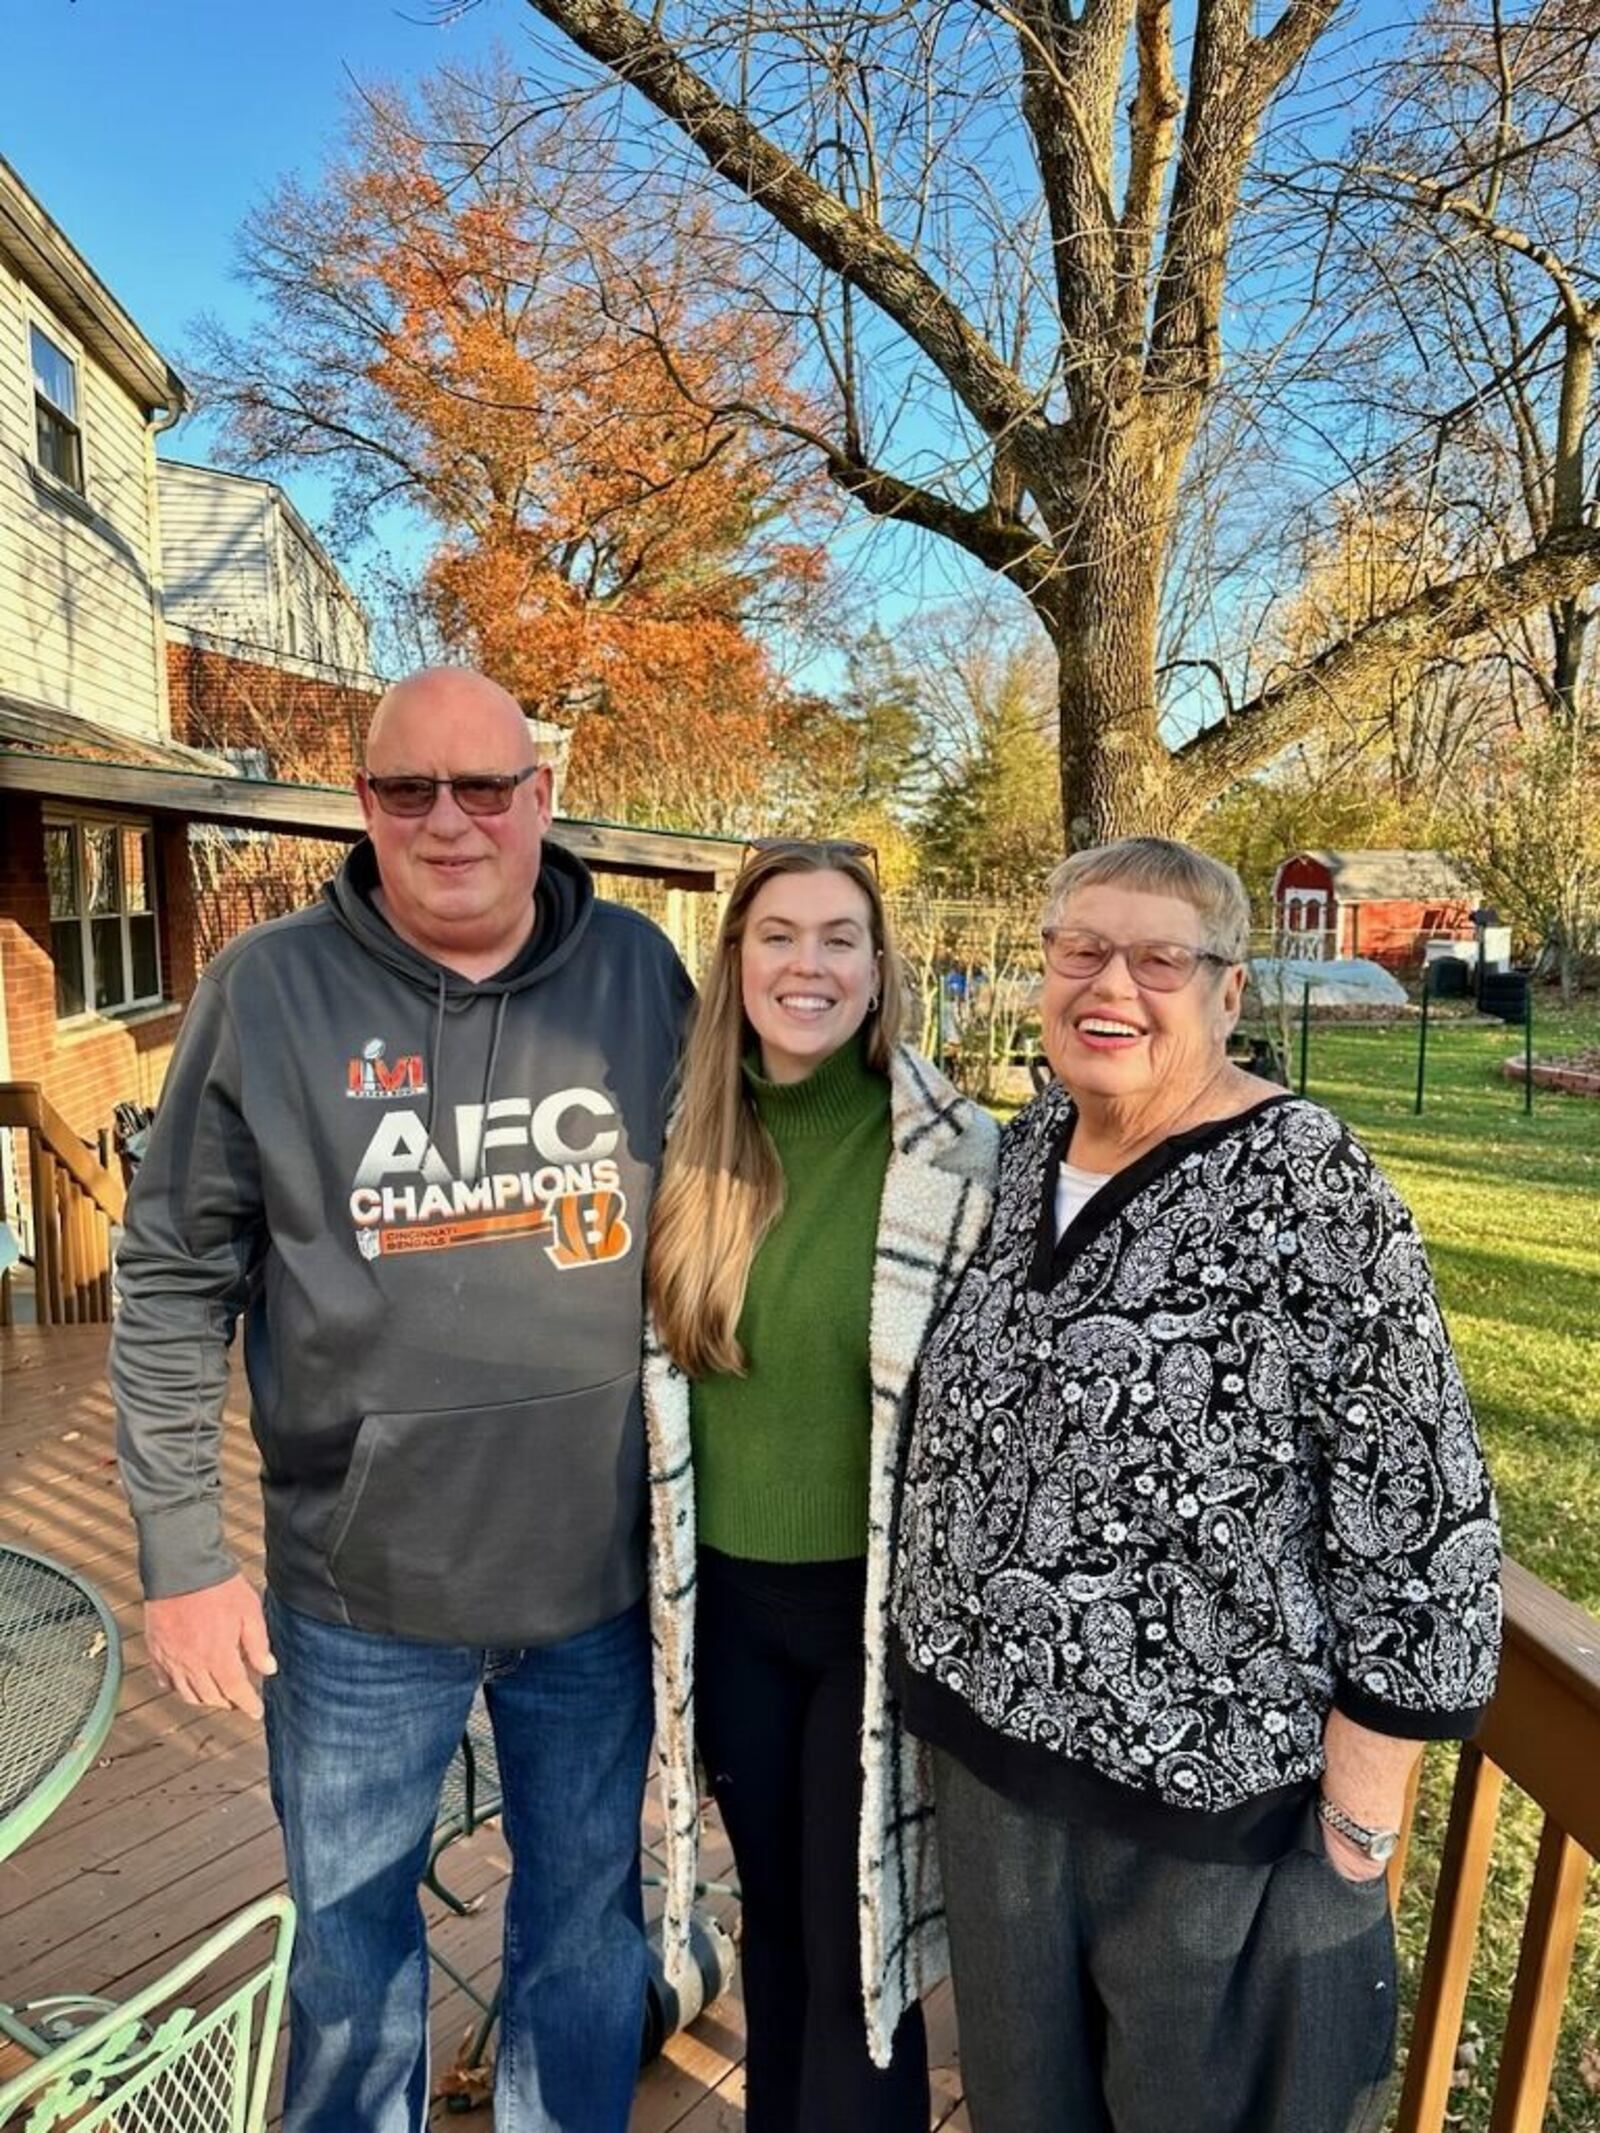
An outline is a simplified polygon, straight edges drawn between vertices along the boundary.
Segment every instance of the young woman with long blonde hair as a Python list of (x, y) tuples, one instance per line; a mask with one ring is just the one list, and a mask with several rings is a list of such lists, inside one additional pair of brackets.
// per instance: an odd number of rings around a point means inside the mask
[(980, 1238), (991, 1206), (997, 1136), (993, 1122), (899, 1040), (903, 982), (869, 853), (837, 842), (776, 844), (751, 858), (732, 892), (686, 1055), (681, 1098), (655, 1201), (648, 1266), (655, 1338), (644, 1381), (655, 1499), (655, 1595), (669, 1826), (668, 1975), (681, 1940), (695, 1811), (691, 1745), (696, 1741), (733, 1847), (741, 1887), (747, 2126), (754, 2133), (922, 2133), (928, 2122), (926, 2051), (918, 1999), (946, 1962), (920, 1752), (902, 1731), (886, 1685), (887, 1566), (908, 1385), (924, 1333)]

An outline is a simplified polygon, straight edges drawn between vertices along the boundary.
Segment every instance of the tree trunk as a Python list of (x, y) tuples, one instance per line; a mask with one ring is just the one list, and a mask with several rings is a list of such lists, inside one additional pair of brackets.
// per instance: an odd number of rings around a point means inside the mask
[(1068, 851), (1124, 835), (1174, 832), (1169, 753), (1158, 732), (1156, 676), (1159, 596), (1164, 553), (1162, 514), (1152, 507), (1149, 483), (1125, 463), (1119, 467), (1096, 467), (1088, 479), (1089, 501), (1082, 501), (1046, 618), (1059, 658), (1061, 790)]

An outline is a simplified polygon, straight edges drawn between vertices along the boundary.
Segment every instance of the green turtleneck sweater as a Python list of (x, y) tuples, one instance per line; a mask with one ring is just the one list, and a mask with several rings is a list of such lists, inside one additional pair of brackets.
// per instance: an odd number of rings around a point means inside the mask
[(749, 1365), (747, 1376), (717, 1375), (691, 1385), (691, 1421), (699, 1540), (729, 1555), (771, 1562), (840, 1560), (864, 1554), (867, 1541), (871, 1405), (870, 1312), (879, 1207), (890, 1148), (888, 1080), (867, 1066), (860, 1043), (850, 1043), (798, 1084), (773, 1084), (746, 1063), (747, 1084), (782, 1164), (786, 1189), (783, 1213), (754, 1258), (737, 1333)]

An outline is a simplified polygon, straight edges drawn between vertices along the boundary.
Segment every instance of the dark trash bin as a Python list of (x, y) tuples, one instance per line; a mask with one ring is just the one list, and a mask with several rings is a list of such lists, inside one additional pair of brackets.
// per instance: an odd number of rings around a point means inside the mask
[(1512, 1024), (1522, 1024), (1527, 1019), (1531, 973), (1525, 970), (1485, 971), (1480, 976), (1478, 1006), (1481, 1013), (1493, 1016)]

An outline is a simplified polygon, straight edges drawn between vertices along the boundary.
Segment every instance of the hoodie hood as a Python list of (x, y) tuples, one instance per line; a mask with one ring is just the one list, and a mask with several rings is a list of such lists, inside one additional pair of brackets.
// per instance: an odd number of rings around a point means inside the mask
[(384, 918), (374, 899), (381, 882), (375, 852), (368, 838), (356, 843), (340, 870), (323, 888), (324, 901), (365, 950), (412, 987), (451, 1006), (466, 1006), (485, 996), (512, 995), (552, 975), (569, 961), (587, 930), (595, 902), (593, 879), (581, 861), (556, 843), (545, 841), (534, 891), (535, 925), (526, 944), (505, 968), (477, 982), (455, 972), (405, 941)]

